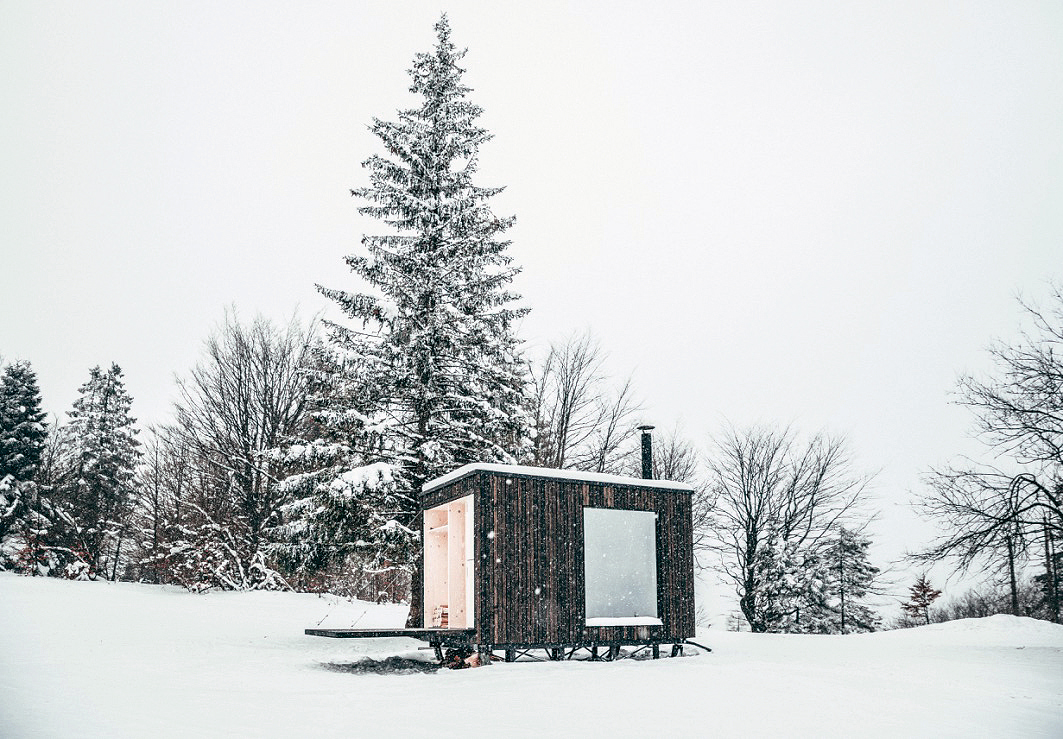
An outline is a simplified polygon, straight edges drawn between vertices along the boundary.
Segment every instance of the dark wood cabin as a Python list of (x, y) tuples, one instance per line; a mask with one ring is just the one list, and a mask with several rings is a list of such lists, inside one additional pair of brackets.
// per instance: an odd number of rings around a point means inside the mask
[(685, 484), (656, 480), (498, 464), (471, 464), (426, 484), (423, 489), (424, 529), (424, 626), (435, 633), (435, 642), (476, 646), (482, 653), (504, 648), (508, 660), (519, 650), (546, 648), (556, 655), (561, 649), (603, 646), (618, 650), (620, 645), (652, 645), (655, 657), (660, 644), (680, 645), (695, 634), (694, 582), (691, 488)]

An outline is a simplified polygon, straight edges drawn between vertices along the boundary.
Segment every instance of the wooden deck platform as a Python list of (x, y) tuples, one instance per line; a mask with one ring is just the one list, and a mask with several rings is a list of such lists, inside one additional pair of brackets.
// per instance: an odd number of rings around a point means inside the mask
[(400, 628), (396, 629), (304, 629), (306, 635), (336, 638), (368, 638), (407, 637), (429, 642), (450, 641), (456, 639), (467, 642), (474, 633), (474, 629), (412, 628)]

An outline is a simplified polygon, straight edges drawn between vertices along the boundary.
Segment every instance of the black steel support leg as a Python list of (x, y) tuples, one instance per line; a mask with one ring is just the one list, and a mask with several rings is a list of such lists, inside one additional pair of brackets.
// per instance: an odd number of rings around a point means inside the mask
[(671, 655), (672, 657), (681, 656), (683, 653), (683, 646), (680, 642), (673, 645)]
[(431, 645), (435, 648), (434, 649), (437, 660), (442, 664), (444, 659), (441, 644), (440, 642), (435, 642)]
[(515, 662), (516, 658), (516, 650), (512, 649), (505, 649), (505, 661), (508, 663)]
[(660, 655), (660, 645), (655, 643), (652, 646), (652, 657), (654, 660), (659, 659)]

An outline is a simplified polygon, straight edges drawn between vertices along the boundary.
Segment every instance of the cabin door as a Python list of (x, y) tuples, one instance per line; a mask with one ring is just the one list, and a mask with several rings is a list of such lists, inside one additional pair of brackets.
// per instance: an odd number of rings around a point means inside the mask
[(426, 627), (460, 629), (474, 627), (473, 588), (474, 563), (473, 550), (473, 497), (471, 495), (424, 511), (424, 623)]

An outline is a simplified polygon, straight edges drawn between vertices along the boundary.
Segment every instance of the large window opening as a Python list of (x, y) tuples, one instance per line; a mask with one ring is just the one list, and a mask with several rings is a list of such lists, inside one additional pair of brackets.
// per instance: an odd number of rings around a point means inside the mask
[(585, 565), (586, 621), (587, 626), (630, 625), (660, 625), (657, 608), (656, 514), (652, 512), (585, 507), (584, 512), (584, 543)]
[(472, 495), (424, 511), (424, 623), (426, 627), (459, 629), (472, 627), (474, 623), (473, 596), (473, 499)]

